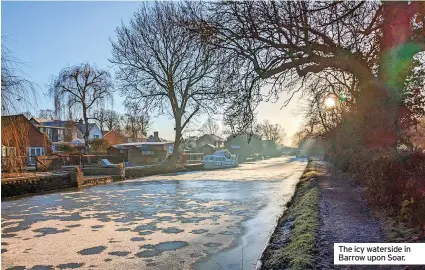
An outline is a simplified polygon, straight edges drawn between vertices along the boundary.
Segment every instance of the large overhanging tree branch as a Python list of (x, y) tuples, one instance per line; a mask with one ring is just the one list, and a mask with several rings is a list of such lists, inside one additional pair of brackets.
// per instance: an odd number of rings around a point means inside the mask
[(183, 15), (182, 8), (179, 4), (162, 2), (152, 4), (143, 4), (128, 25), (122, 25), (116, 29), (117, 41), (112, 42), (113, 48), (111, 62), (117, 66), (117, 78), (120, 82), (122, 93), (126, 95), (128, 100), (137, 100), (149, 105), (149, 110), (171, 114), (175, 122), (175, 132), (174, 151), (170, 160), (173, 165), (177, 161), (183, 132), (194, 116), (204, 111), (216, 109), (214, 105), (222, 100), (223, 86), (218, 73), (222, 59), (219, 54), (208, 45), (202, 44), (198, 37), (191, 35), (181, 26), (180, 21)]
[[(425, 12), (423, 3), (393, 2), (326, 2), (314, 1), (302, 2), (280, 1), (258, 1), (230, 2), (196, 3), (188, 3), (188, 10), (192, 20), (187, 22), (186, 27), (199, 35), (204, 42), (231, 52), (246, 60), (246, 67), (253, 70), (260, 79), (270, 81), (280, 86), (271, 89), (287, 89), (294, 92), (293, 87), (284, 87), (287, 82), (291, 82), (295, 73), (300, 77), (304, 77), (331, 69), (338, 72), (345, 72), (354, 76), (361, 91), (358, 97), (359, 106), (370, 104), (367, 108), (376, 107), (376, 103), (389, 104), (393, 107), (383, 108), (383, 112), (387, 110), (394, 112), (385, 122), (391, 125), (396, 116), (396, 105), (400, 103), (401, 87), (406, 77), (406, 68), (416, 53), (425, 50), (425, 28), (424, 24)], [(379, 97), (370, 101), (371, 96)]]
[(50, 94), (54, 99), (56, 114), (61, 115), (60, 111), (67, 107), (69, 111), (74, 110), (78, 110), (84, 121), (85, 125), (84, 136), (86, 151), (89, 151), (89, 121), (90, 110), (96, 106), (101, 104), (105, 101), (113, 99), (112, 98), (113, 87), (110, 74), (106, 70), (98, 69), (86, 63), (63, 69), (53, 81), (50, 88)]

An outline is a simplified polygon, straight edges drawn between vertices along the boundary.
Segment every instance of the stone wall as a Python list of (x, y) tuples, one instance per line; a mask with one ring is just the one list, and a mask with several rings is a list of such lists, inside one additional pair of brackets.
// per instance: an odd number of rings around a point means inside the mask
[(84, 175), (120, 175), (120, 170), (118, 167), (114, 168), (105, 168), (99, 167), (97, 168), (83, 168), (83, 171)]
[(8, 197), (17, 196), (28, 194), (39, 193), (59, 189), (63, 189), (67, 188), (78, 187), (83, 184), (82, 180), (83, 178), (81, 172), (70, 172), (68, 173), (47, 175), (43, 175), (30, 177), (25, 177), (2, 179), (1, 182), (1, 199)]
[(115, 180), (119, 180), (120, 178), (121, 177), (105, 176), (104, 177), (100, 177), (84, 178), (83, 181), (82, 186), (92, 186), (102, 184), (109, 183)]
[[(94, 176), (85, 178), (83, 176), (83, 172), (73, 171), (60, 174), (42, 175), (27, 177), (7, 178), (1, 180), (1, 199), (9, 197), (40, 193), (48, 191), (77, 187), (89, 186), (108, 183), (114, 181), (118, 181), (123, 180), (121, 176), (121, 172), (119, 168), (84, 168), (84, 174)], [(130, 167), (125, 169), (125, 178), (128, 179), (137, 178), (159, 174), (180, 172), (202, 170), (202, 164), (198, 164), (196, 165), (190, 165), (183, 167), (171, 168), (164, 165), (160, 165), (142, 168), (132, 168)], [(104, 177), (96, 177), (96, 175), (104, 175)]]
[(158, 165), (150, 167), (140, 168), (135, 168), (129, 167), (125, 168), (125, 175), (126, 179), (136, 178), (148, 176), (153, 175), (168, 173), (184, 172), (189, 171), (202, 170), (202, 164), (198, 165), (198, 164), (194, 165), (188, 165), (190, 166), (172, 168), (165, 165)]

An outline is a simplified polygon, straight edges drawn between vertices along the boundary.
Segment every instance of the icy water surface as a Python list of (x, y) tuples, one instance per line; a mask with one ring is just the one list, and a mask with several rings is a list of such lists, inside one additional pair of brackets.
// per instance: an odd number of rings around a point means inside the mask
[(2, 269), (195, 269), (253, 269), (275, 225), (276, 220), (284, 208), (284, 204), (293, 193), (294, 187), (306, 165), (306, 161), (302, 159), (278, 158), (245, 165), (232, 169), (172, 174), (149, 177), (66, 192), (41, 195), (2, 202)]

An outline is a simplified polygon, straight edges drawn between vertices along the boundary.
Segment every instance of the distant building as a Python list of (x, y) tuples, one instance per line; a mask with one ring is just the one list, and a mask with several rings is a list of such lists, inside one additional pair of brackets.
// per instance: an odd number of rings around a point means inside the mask
[(159, 135), (158, 131), (155, 131), (153, 135), (151, 135), (147, 138), (147, 142), (165, 142), (166, 140), (159, 137)]
[(134, 142), (146, 142), (148, 139), (146, 135), (144, 134), (137, 134), (137, 136), (135, 136), (131, 133), (133, 132), (126, 131), (122, 131), (121, 134), (124, 135), (126, 141), (124, 141), (129, 143)]
[(173, 150), (174, 144), (173, 142), (161, 141), (163, 142), (143, 142), (127, 143), (119, 144), (111, 146), (108, 150), (109, 155), (117, 156), (135, 166), (139, 165), (143, 165), (153, 163), (162, 162), (166, 160), (168, 156), (172, 154)]
[(196, 141), (200, 138), (196, 136), (191, 136), (189, 137), (185, 139), (184, 138), (184, 142), (185, 150), (192, 150), (196, 148)]
[(196, 148), (200, 149), (203, 146), (208, 144), (213, 146), (216, 148), (220, 148), (224, 146), (224, 140), (220, 137), (216, 135), (210, 134), (204, 134), (196, 140)]
[(89, 134), (88, 139), (90, 141), (96, 139), (100, 139), (102, 138), (102, 134), (101, 130), (96, 123), (90, 123), (87, 125), (83, 123), (83, 120), (80, 120), (78, 124), (78, 127), (80, 131), (83, 136), (83, 139), (88, 125)]
[(109, 130), (111, 131), (106, 131), (102, 132), (103, 139), (111, 145), (120, 144), (128, 142), (126, 137), (121, 133), (115, 130)]
[(211, 144), (206, 144), (201, 147), (197, 150), (205, 155), (213, 154), (216, 150), (218, 148)]
[(9, 166), (11, 162), (25, 163), (28, 165), (32, 166), (36, 164), (36, 157), (39, 156), (49, 155), (52, 150), (52, 144), (48, 136), (35, 127), (22, 113), (18, 115), (4, 116), (1, 117), (1, 129), (2, 157), (2, 168)]
[(45, 133), (49, 138), (52, 143), (65, 142), (71, 142), (78, 139), (83, 136), (82, 135), (74, 121), (70, 120), (68, 121), (37, 118), (32, 117), (30, 121), (38, 130)]

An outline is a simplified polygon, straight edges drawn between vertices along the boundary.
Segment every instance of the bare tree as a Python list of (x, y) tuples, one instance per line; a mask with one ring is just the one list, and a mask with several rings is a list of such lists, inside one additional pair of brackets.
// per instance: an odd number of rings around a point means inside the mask
[(178, 158), (182, 134), (185, 129), (194, 116), (202, 112), (216, 109), (215, 103), (220, 101), (220, 94), (225, 91), (220, 85), (220, 79), (218, 75), (219, 54), (207, 45), (202, 44), (198, 38), (191, 35), (181, 26), (180, 19), (183, 14), (181, 5), (170, 2), (157, 2), (149, 5), (143, 4), (128, 26), (124, 25), (116, 29), (118, 40), (112, 43), (113, 49), (111, 62), (118, 66), (117, 78), (121, 83), (121, 89), (128, 99), (138, 102), (142, 101), (149, 105), (149, 110), (161, 113), (169, 113), (175, 120), (175, 130), (174, 151), (170, 160), (171, 164), (175, 164)]
[(125, 102), (126, 112), (122, 117), (123, 122), (123, 128), (126, 132), (130, 134), (133, 139), (137, 139), (143, 136), (147, 136), (147, 131), (149, 130), (151, 123), (150, 115), (148, 113), (146, 107), (142, 107), (140, 103), (128, 101)]
[[(225, 2), (195, 3), (188, 4), (192, 12), (192, 23), (187, 27), (197, 33), (207, 43), (234, 53), (245, 70), (252, 70), (262, 79), (272, 83), (271, 94), (277, 94), (283, 88), (293, 92), (301, 90), (311, 75), (329, 71), (343, 72), (353, 76), (357, 85), (356, 110), (362, 120), (360, 123), (363, 128), (390, 138), (397, 130), (396, 121), (402, 86), (406, 77), (406, 68), (415, 54), (425, 50), (425, 4), (421, 2), (346, 2), (342, 1), (332, 2), (308, 1), (301, 2), (283, 1), (249, 1), (243, 2), (227, 1)], [(242, 117), (251, 111), (237, 110), (241, 122), (251, 121), (252, 117)], [(394, 146), (395, 140), (390, 140), (379, 145)], [(256, 96), (247, 94), (252, 99)]]
[(116, 112), (112, 110), (109, 110), (102, 108), (93, 112), (91, 118), (94, 119), (99, 126), (102, 132), (106, 130), (110, 130), (114, 129), (116, 130), (120, 130), (120, 115)]
[(84, 136), (86, 151), (89, 151), (89, 130), (88, 126), (90, 117), (90, 110), (104, 101), (112, 99), (113, 86), (111, 81), (111, 77), (108, 71), (96, 68), (86, 63), (75, 66), (66, 68), (62, 70), (52, 83), (50, 90), (50, 94), (54, 99), (55, 107), (55, 111), (59, 112), (65, 107), (71, 110), (78, 110), (81, 114), (85, 124)]
[(202, 126), (199, 131), (202, 134), (208, 134), (219, 135), (220, 133), (220, 127), (216, 121), (213, 118), (209, 117), (208, 118)]
[(29, 111), (26, 111), (24, 112), (21, 113), (28, 119), (31, 119), (33, 116), (31, 112)]
[(25, 74), (21, 71), (20, 66), (22, 62), (12, 56), (10, 51), (4, 44), (5, 40), (4, 39), (1, 48), (1, 97), (2, 115), (19, 112), (24, 106), (34, 107), (32, 105), (36, 99), (35, 95), (36, 89), (36, 85), (32, 82), (25, 78)]
[(276, 143), (280, 143), (283, 141), (286, 136), (286, 134), (283, 128), (282, 128), (280, 124), (272, 124), (267, 120), (266, 120), (256, 126), (256, 133), (266, 140), (270, 140)]
[(117, 130), (121, 130), (120, 115), (120, 114), (115, 111), (111, 110), (107, 110), (106, 112), (105, 121), (105, 125), (108, 130), (113, 130), (113, 129)]
[(41, 109), (38, 114), (38, 117), (42, 118), (49, 119), (53, 120), (55, 118), (55, 114), (54, 110), (48, 109)]

